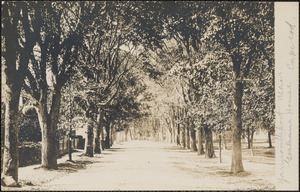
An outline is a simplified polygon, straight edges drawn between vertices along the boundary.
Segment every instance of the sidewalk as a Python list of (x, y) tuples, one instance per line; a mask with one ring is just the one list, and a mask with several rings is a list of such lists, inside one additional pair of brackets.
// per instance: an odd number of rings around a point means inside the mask
[(103, 156), (102, 154), (95, 154), (94, 157), (89, 157), (84, 155), (84, 151), (79, 149), (79, 150), (72, 152), (72, 162), (68, 161), (70, 155), (66, 154), (61, 157), (57, 159), (58, 169), (56, 170), (49, 170), (41, 168), (41, 164), (32, 165), (24, 167), (19, 167), (19, 183), (22, 187), (7, 187), (1, 186), (1, 190), (10, 191), (17, 191), (22, 190), (26, 191), (27, 190), (32, 189), (33, 186), (37, 186), (42, 185), (51, 181), (78, 171), (86, 168), (88, 164), (91, 164), (99, 158)]

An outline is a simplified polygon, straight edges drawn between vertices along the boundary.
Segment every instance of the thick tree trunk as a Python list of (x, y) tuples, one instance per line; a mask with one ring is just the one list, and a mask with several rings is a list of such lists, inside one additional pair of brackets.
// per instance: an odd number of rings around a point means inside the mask
[(53, 94), (52, 99), (52, 103), (50, 113), (50, 136), (49, 135), (50, 141), (50, 150), (48, 156), (49, 160), (50, 158), (53, 163), (53, 166), (51, 165), (48, 167), (56, 169), (57, 167), (57, 154), (58, 142), (56, 134), (59, 120), (59, 114), (61, 98), (61, 87), (56, 87)]
[[(18, 110), (19, 112), (19, 105), (20, 91), (7, 86), (6, 89), (6, 93), (5, 98), (6, 96), (5, 105), (5, 136), (4, 145), (3, 160), (3, 164), (1, 177), (2, 183), (3, 181), (5, 185), (16, 185), (18, 181), (19, 154), (18, 149), (18, 131), (19, 115)], [(11, 178), (15, 181), (13, 183), (9, 183), (5, 181), (9, 178)]]
[(271, 133), (272, 132), (268, 131), (268, 138), (269, 148), (272, 148), (272, 142), (271, 137)]
[(47, 109), (47, 90), (46, 88), (40, 91), (40, 98), (38, 106), (38, 117), (40, 126), (42, 130), (42, 167), (44, 167), (48, 169), (56, 169), (57, 167), (57, 139), (56, 134), (57, 126), (59, 115), (60, 100), (61, 96), (60, 89), (55, 90), (55, 93), (53, 94), (50, 114), (48, 114)]
[(234, 96), (233, 111), (233, 134), (232, 153), (232, 157), (231, 172), (236, 173), (244, 171), (243, 165), (242, 162), (241, 139), (242, 127), (242, 117), (241, 119), (242, 111), (242, 102), (243, 86), (242, 82), (237, 79), (238, 76), (239, 78), (239, 66), (237, 66), (234, 62), (234, 75), (233, 92)]
[(196, 135), (196, 132), (194, 128), (192, 128), (191, 131), (191, 150), (193, 151), (197, 151)]
[[(5, 129), (4, 144), (3, 159), (3, 164), (1, 177), (1, 181), (5, 185), (13, 186), (18, 184), (19, 153), (18, 152), (18, 134), (19, 112), (19, 101), (21, 89), (23, 85), (25, 76), (25, 71), (27, 70), (31, 51), (37, 40), (35, 34), (29, 35), (28, 31), (30, 27), (26, 19), (28, 15), (24, 12), (27, 8), (16, 6), (10, 3), (1, 3), (1, 9), (3, 5), (2, 14), (1, 27), (2, 27), (1, 34), (2, 42), (1, 47), (5, 49), (5, 53), (1, 54), (1, 74), (3, 77), (1, 83), (1, 90), (4, 97), (5, 109)], [(22, 48), (19, 42), (20, 37), (17, 29), (21, 26), (24, 30), (25, 38)], [(34, 25), (34, 31), (39, 31), (39, 25)], [(39, 18), (40, 15), (35, 10), (35, 18)], [(23, 16), (20, 14), (22, 9)], [(26, 38), (30, 36), (30, 39)], [(4, 58), (2, 63), (2, 57)]]
[(205, 153), (204, 151), (203, 144), (203, 130), (204, 129), (200, 128), (198, 130), (198, 155), (201, 155)]
[(102, 130), (100, 129), (102, 129), (103, 115), (101, 109), (100, 109), (97, 119), (97, 127), (96, 131), (95, 144), (95, 153), (97, 154), (101, 154), (101, 142), (100, 135)]
[(213, 144), (213, 137), (211, 129), (207, 128), (209, 127), (204, 127), (205, 135), (205, 155), (207, 158), (211, 158), (215, 157), (214, 149)]

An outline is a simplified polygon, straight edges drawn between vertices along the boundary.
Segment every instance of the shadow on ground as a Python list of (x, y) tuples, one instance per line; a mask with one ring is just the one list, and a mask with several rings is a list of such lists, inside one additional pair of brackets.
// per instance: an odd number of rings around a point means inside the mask
[[(64, 163), (60, 163), (57, 170), (60, 171), (73, 173), (78, 171), (79, 170), (86, 169), (87, 165), (94, 163), (97, 163), (97, 161), (82, 160), (78, 160), (76, 161), (69, 161)], [(98, 162), (100, 162), (99, 160)]]

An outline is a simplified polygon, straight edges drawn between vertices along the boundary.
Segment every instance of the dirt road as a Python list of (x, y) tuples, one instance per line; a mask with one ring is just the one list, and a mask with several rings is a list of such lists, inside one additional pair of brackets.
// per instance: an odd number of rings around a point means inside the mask
[[(88, 157), (83, 157), (76, 160), (73, 167), (76, 171), (72, 171), (72, 166), (68, 167), (64, 164), (64, 169), (60, 170), (59, 175), (54, 178), (39, 185), (29, 186), (23, 189), (30, 190), (211, 190), (215, 189), (224, 190), (232, 190), (237, 189), (241, 190), (264, 189), (274, 189), (275, 164), (273, 159), (264, 158), (263, 161), (257, 157), (253, 157), (247, 160), (247, 153), (245, 156), (244, 165), (246, 172), (237, 175), (233, 175), (229, 172), (230, 168), (230, 150), (224, 151), (223, 162), (220, 164), (218, 158), (208, 159), (203, 156), (199, 156), (194, 152), (189, 151), (173, 145), (175, 144), (158, 143), (147, 141), (133, 141), (122, 144), (114, 145), (112, 149), (106, 150), (100, 155), (92, 158)], [(83, 164), (86, 165), (84, 169), (76, 169)], [(67, 172), (64, 175), (63, 171)]]

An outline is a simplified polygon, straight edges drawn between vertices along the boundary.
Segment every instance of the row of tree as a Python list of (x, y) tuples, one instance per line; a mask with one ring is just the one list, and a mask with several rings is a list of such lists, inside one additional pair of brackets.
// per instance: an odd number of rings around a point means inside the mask
[[(2, 100), (5, 104), (5, 129), (2, 180), (11, 177), (14, 181), (18, 182), (18, 138), (19, 108), (23, 108), (22, 112), (27, 115), (37, 112), (42, 135), (42, 166), (50, 169), (57, 168), (57, 134), (59, 125), (68, 123), (70, 119), (75, 118), (79, 110), (83, 111), (84, 117), (96, 125), (89, 125), (88, 144), (93, 140), (92, 130), (97, 124), (99, 128), (104, 117), (107, 133), (112, 122), (125, 120), (130, 114), (133, 119), (138, 107), (134, 97), (135, 92), (140, 92), (143, 88), (138, 88), (136, 78), (128, 72), (134, 67), (138, 58), (137, 45), (133, 43), (133, 35), (129, 28), (133, 22), (123, 11), (129, 11), (134, 7), (122, 3), (104, 2), (5, 2), (1, 5), (2, 13), (2, 28), (1, 32), (2, 46), (2, 54), (3, 96)], [(62, 113), (73, 107), (75, 113), (66, 114)], [(19, 102), (21, 97), (26, 101), (21, 106)], [(98, 142), (96, 144), (96, 151), (100, 150)], [(92, 155), (91, 149), (88, 154)], [(97, 140), (99, 132), (97, 130)]]
[[(104, 126), (107, 132), (106, 145), (109, 146), (109, 133), (113, 124), (120, 130), (126, 128), (133, 120), (147, 114), (147, 110), (140, 110), (145, 100), (152, 98), (147, 96), (141, 71), (145, 72), (159, 84), (169, 88), (173, 85), (174, 90), (180, 95), (181, 100), (167, 100), (169, 118), (165, 115), (165, 125), (176, 131), (184, 137), (177, 142), (195, 138), (195, 127), (208, 141), (213, 131), (218, 130), (222, 132), (229, 129), (233, 131), (232, 163), (231, 171), (235, 173), (243, 171), (241, 149), (241, 136), (243, 132), (242, 120), (247, 123), (248, 139), (255, 129), (253, 121), (262, 122), (267, 129), (273, 131), (274, 109), (274, 33), (273, 29), (274, 23), (273, 3), (261, 2), (147, 2), (81, 2), (3, 2), (1, 8), (2, 14), (1, 35), (2, 47), (3, 101), (5, 105), (5, 135), (3, 167), (2, 175), (18, 181), (18, 136), (19, 110), (21, 106), (24, 114), (37, 113), (42, 135), (42, 166), (49, 168), (57, 168), (57, 133), (59, 127), (71, 127), (80, 118), (88, 121), (88, 143), (87, 154), (92, 156), (94, 152), (100, 152), (100, 141), (99, 136)], [(206, 146), (207, 157), (213, 156), (212, 144)], [(158, 121), (153, 117), (153, 128), (157, 127)], [(24, 105), (20, 105), (20, 96), (25, 100)], [(195, 141), (191, 147), (195, 150)], [(138, 98), (143, 93), (143, 99)], [(177, 83), (166, 83), (172, 81)], [(227, 119), (232, 118), (232, 122)]]
[[(243, 171), (241, 148), (241, 136), (245, 135), (248, 139), (248, 147), (253, 149), (253, 137), (256, 130), (261, 128), (268, 130), (269, 140), (269, 146), (272, 147), (271, 136), (274, 132), (274, 29), (274, 16), (273, 3), (237, 2), (171, 2), (167, 3), (157, 3), (157, 6), (162, 6), (164, 10), (160, 16), (164, 26), (165, 37), (158, 49), (148, 51), (145, 55), (145, 67), (150, 75), (169, 92), (175, 89), (182, 101), (165, 99), (166, 105), (171, 110), (177, 108), (174, 112), (168, 114), (169, 122), (175, 121), (182, 139), (177, 138), (177, 142), (184, 141), (185, 135), (191, 135), (190, 141), (194, 141), (194, 128), (198, 129), (200, 134), (204, 133), (206, 141), (205, 150), (207, 157), (213, 157), (212, 139), (212, 131), (222, 134), (229, 130), (233, 132), (232, 161), (231, 171), (235, 173)], [(154, 116), (153, 125), (154, 129), (159, 126), (159, 122), (164, 122), (163, 117), (158, 120)], [(200, 145), (200, 154), (203, 152)]]

